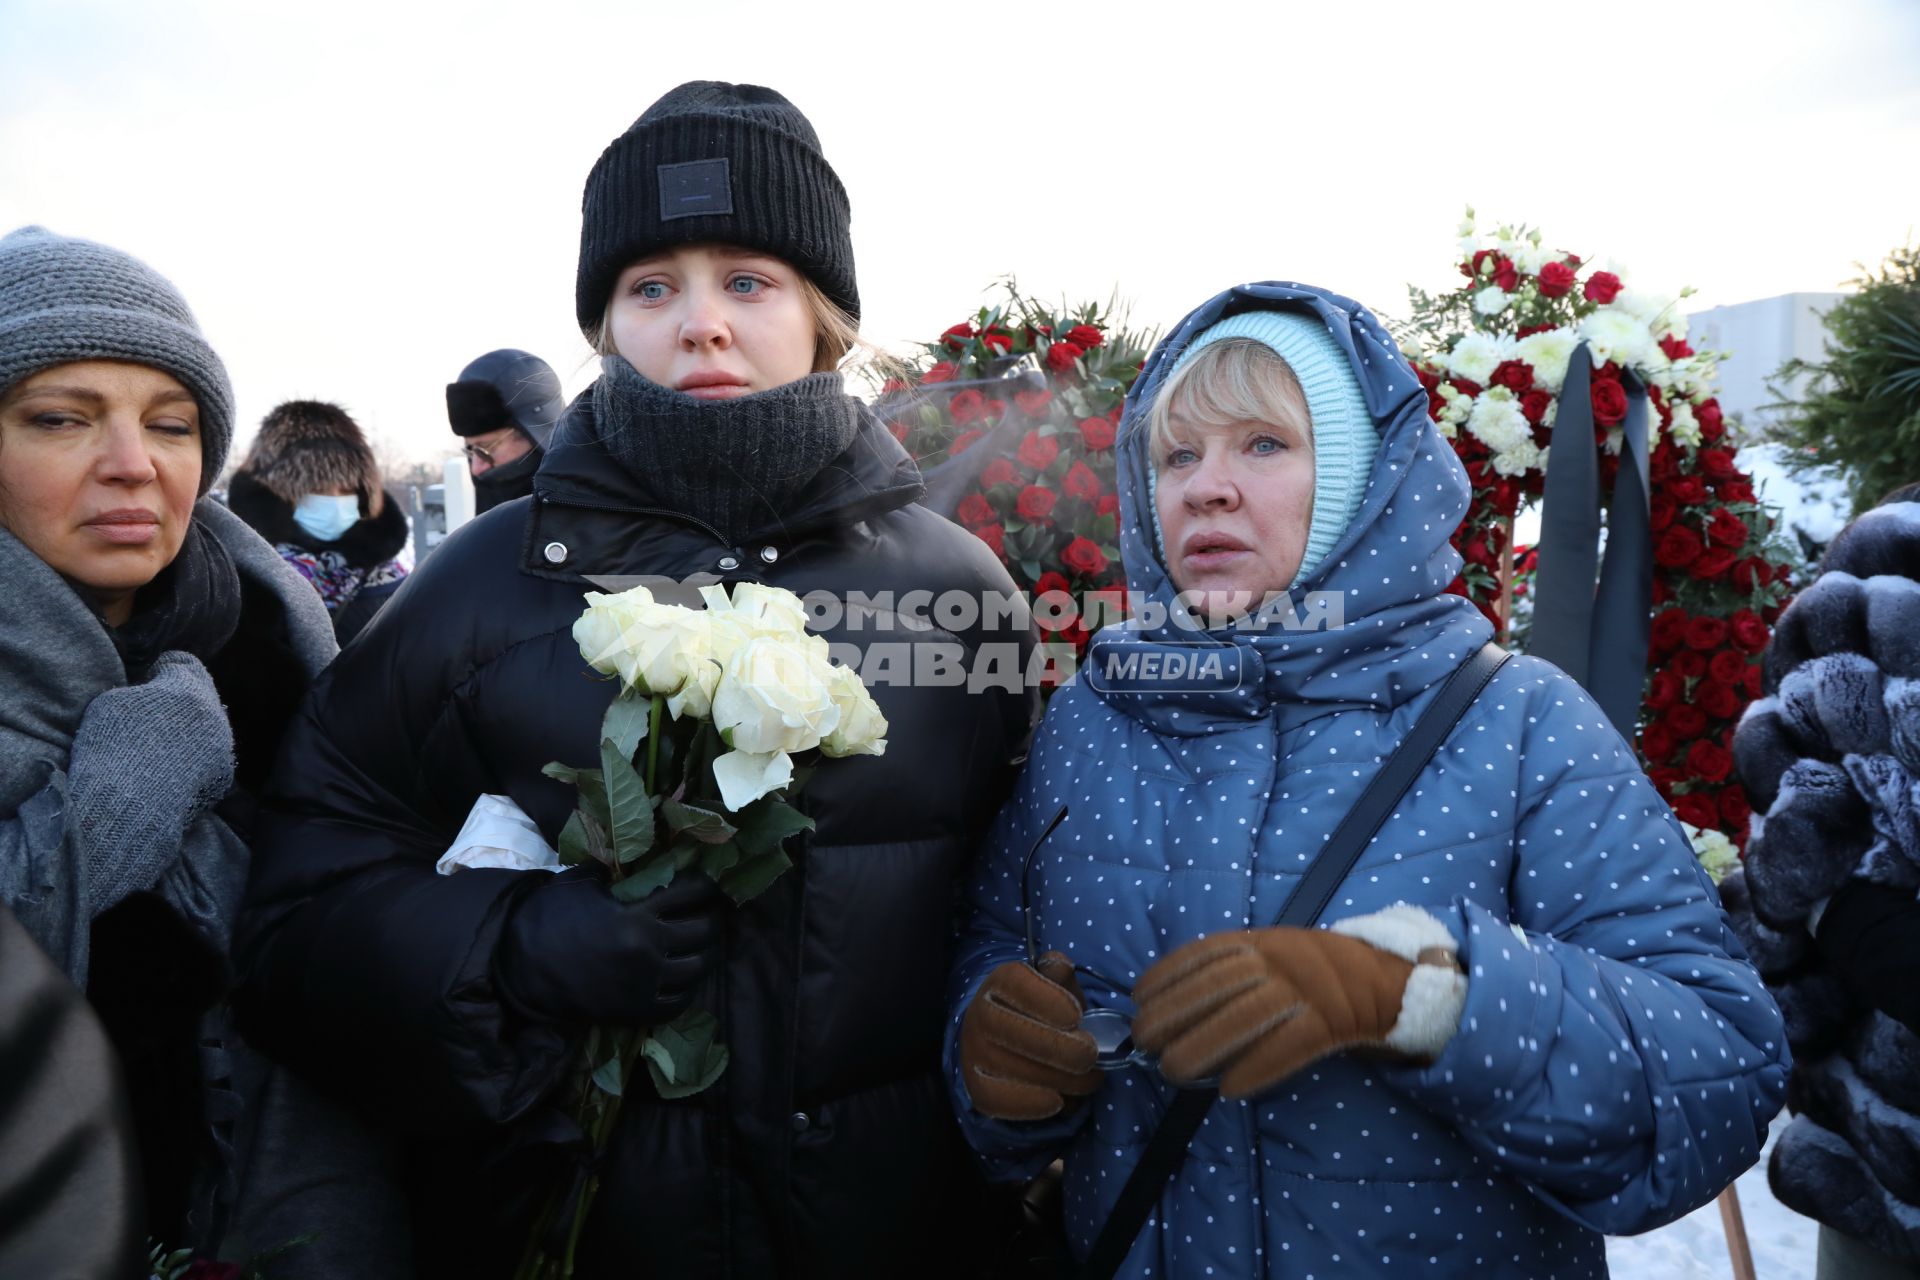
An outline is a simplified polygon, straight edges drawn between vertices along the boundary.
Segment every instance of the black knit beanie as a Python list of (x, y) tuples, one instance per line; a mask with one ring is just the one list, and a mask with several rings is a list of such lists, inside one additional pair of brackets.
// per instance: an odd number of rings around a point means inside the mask
[(671, 89), (605, 150), (586, 179), (575, 307), (582, 331), (591, 334), (601, 322), (611, 290), (621, 271), (645, 254), (684, 243), (724, 243), (769, 253), (790, 263), (856, 320), (859, 314), (847, 195), (807, 118), (779, 92), (759, 86), (695, 80)]

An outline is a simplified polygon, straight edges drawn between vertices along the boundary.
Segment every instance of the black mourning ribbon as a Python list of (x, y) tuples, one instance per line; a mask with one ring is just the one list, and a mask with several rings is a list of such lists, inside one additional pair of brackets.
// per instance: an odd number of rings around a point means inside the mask
[(1599, 457), (1591, 399), (1592, 354), (1584, 341), (1573, 353), (1559, 401), (1545, 481), (1533, 620), (1528, 653), (1556, 664), (1589, 692), (1624, 739), (1633, 741), (1637, 728), (1648, 654), (1653, 561), (1649, 498), (1648, 395), (1640, 378), (1624, 370), (1620, 381), (1628, 396), (1619, 467), (1606, 527), (1606, 551), (1601, 565)]

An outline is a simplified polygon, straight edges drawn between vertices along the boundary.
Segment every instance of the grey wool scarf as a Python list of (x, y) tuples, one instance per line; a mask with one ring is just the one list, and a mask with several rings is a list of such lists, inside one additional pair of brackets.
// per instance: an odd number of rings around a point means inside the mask
[(621, 356), (608, 356), (591, 394), (596, 429), (607, 450), (631, 474), (648, 504), (708, 523), (736, 546), (757, 532), (778, 525), (795, 496), (852, 444), (860, 423), (860, 403), (846, 394), (838, 373), (813, 374), (776, 388), (731, 400), (703, 401), (645, 379)]

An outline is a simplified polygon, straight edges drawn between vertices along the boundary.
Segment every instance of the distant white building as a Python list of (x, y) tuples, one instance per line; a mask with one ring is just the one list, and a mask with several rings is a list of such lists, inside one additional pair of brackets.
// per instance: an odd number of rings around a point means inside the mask
[(1778, 399), (1766, 383), (1790, 357), (1816, 361), (1824, 356), (1825, 328), (1822, 315), (1846, 294), (1836, 292), (1801, 292), (1714, 308), (1690, 315), (1688, 341), (1695, 350), (1713, 350), (1731, 353), (1719, 366), (1720, 382), (1718, 397), (1723, 413), (1740, 418), (1749, 439), (1763, 427), (1768, 416), (1764, 407)]

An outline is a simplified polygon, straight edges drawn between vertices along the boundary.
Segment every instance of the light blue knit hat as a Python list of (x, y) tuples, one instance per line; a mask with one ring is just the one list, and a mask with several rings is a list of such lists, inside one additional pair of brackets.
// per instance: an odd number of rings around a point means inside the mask
[(1219, 321), (1195, 336), (1181, 353), (1169, 377), (1208, 344), (1232, 337), (1260, 341), (1287, 362), (1305, 393), (1311, 422), (1315, 468), (1314, 505), (1302, 564), (1293, 581), (1300, 583), (1320, 567), (1359, 509), (1379, 444), (1379, 432), (1349, 361), (1322, 320), (1306, 312), (1265, 309), (1238, 313)]

